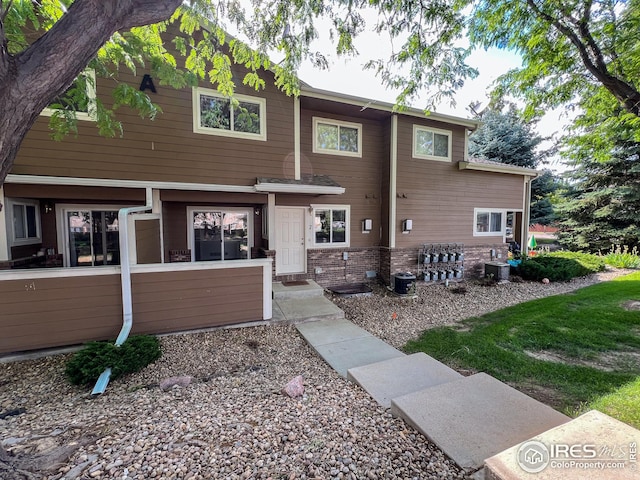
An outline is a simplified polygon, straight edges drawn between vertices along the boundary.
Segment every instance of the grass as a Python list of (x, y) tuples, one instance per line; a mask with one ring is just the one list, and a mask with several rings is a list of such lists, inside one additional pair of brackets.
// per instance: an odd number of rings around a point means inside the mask
[(640, 430), (640, 378), (636, 378), (635, 380), (619, 388), (613, 392), (596, 399), (577, 411), (578, 414), (595, 409), (630, 425)]
[(622, 306), (628, 300), (640, 300), (640, 271), (618, 279), (584, 288), (570, 294), (554, 296), (527, 302), (479, 317), (467, 319), (457, 326), (442, 327), (426, 331), (420, 338), (407, 344), (404, 349), (409, 352), (423, 351), (458, 370), (483, 371), (554, 407), (570, 412), (636, 379), (640, 374), (640, 364), (634, 354), (640, 354), (640, 311), (629, 311)]

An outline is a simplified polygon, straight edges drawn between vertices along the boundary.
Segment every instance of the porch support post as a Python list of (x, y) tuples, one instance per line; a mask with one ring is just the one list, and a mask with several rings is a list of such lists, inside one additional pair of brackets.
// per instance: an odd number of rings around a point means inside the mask
[(4, 194), (3, 186), (0, 185), (0, 208), (1, 206), (0, 215), (0, 261), (5, 261), (9, 260), (9, 251), (7, 234), (6, 219), (6, 200)]
[(391, 141), (389, 187), (389, 248), (395, 248), (396, 238), (396, 199), (397, 165), (397, 157), (398, 139), (397, 135), (398, 125), (398, 118), (396, 114), (393, 114), (391, 118)]
[(275, 239), (276, 221), (275, 217), (276, 213), (275, 207), (276, 205), (276, 201), (275, 194), (271, 193), (268, 196), (267, 212), (268, 232), (268, 240), (269, 250), (275, 250)]
[(152, 189), (151, 193), (152, 197), (152, 213), (159, 215), (160, 245), (161, 263), (165, 263), (164, 246), (164, 230), (163, 223), (162, 206), (162, 202), (160, 198), (160, 189)]
[(300, 111), (300, 97), (294, 97), (294, 170), (295, 180), (301, 180), (301, 134)]
[(262, 268), (263, 272), (263, 320), (270, 320), (272, 316), (272, 259), (267, 259), (270, 261)]

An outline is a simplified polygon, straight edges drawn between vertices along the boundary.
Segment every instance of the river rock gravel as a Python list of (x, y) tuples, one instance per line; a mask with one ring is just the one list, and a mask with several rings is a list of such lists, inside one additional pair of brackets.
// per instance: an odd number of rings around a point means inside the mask
[[(50, 480), (99, 479), (446, 479), (464, 478), (464, 474), (429, 441), (381, 407), (360, 388), (340, 377), (314, 353), (291, 325), (272, 325), (248, 328), (226, 329), (161, 337), (163, 355), (158, 361), (136, 374), (112, 381), (103, 395), (94, 398), (89, 395), (90, 389), (71, 386), (64, 378), (64, 366), (70, 354), (0, 364), (0, 412), (16, 412), (0, 420), (0, 442), (12, 456), (13, 464), (36, 471), (34, 478)], [(398, 348), (426, 328), (449, 323), (529, 299), (564, 292), (621, 274), (617, 271), (558, 284), (512, 283), (487, 287), (466, 283), (466, 293), (453, 293), (453, 286), (419, 285), (416, 298), (399, 298), (380, 287), (372, 297), (334, 298), (349, 319)], [(303, 375), (304, 395), (298, 399), (281, 394), (282, 388), (296, 376)], [(164, 391), (159, 386), (165, 378), (191, 376), (193, 382)], [(0, 472), (2, 479), (28, 477), (11, 477), (7, 470)]]
[(434, 284), (417, 281), (415, 296), (398, 296), (388, 288), (378, 286), (374, 287), (374, 296), (341, 297), (333, 294), (332, 300), (342, 309), (349, 320), (397, 348), (402, 347), (406, 342), (419, 336), (423, 331), (436, 326), (453, 324), (467, 318), (480, 315), (530, 300), (565, 293), (600, 282), (610, 280), (633, 271), (629, 270), (609, 268), (605, 271), (584, 277), (575, 278), (567, 282), (553, 282), (547, 283), (518, 281), (499, 283), (487, 283), (476, 281), (452, 282), (447, 286), (443, 283)]

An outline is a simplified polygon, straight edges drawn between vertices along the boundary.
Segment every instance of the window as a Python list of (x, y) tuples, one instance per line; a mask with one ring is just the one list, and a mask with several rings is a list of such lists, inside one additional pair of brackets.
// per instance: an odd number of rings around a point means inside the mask
[(7, 219), (9, 223), (9, 239), (11, 245), (21, 245), (36, 244), (41, 242), (40, 217), (40, 213), (39, 202), (34, 200), (10, 199), (7, 203), (8, 212), (10, 212)]
[(194, 261), (222, 261), (246, 259), (250, 258), (250, 231), (249, 220), (251, 216), (250, 211), (238, 210), (194, 208), (190, 209), (191, 227), (190, 235)]
[(475, 209), (474, 236), (496, 236), (503, 235), (506, 229), (506, 212), (501, 210)]
[(413, 127), (413, 151), (412, 156), (415, 158), (422, 158), (432, 160), (447, 161), (451, 161), (451, 141), (452, 135), (450, 131), (442, 130), (415, 125)]
[(198, 133), (236, 137), (259, 140), (266, 140), (266, 100), (262, 98), (252, 97), (241, 95), (235, 95), (233, 99), (224, 96), (213, 90), (201, 88), (194, 88), (193, 94), (194, 108), (194, 132)]
[(63, 214), (66, 229), (67, 259), (67, 265), (71, 267), (115, 265), (120, 265), (119, 229), (118, 216), (118, 209), (82, 208), (75, 209), (64, 209)]
[(315, 232), (314, 242), (316, 246), (349, 246), (349, 208), (344, 206), (316, 206), (314, 209), (314, 234)]
[(63, 93), (55, 98), (41, 113), (43, 116), (51, 116), (58, 112), (75, 112), (75, 115), (78, 120), (90, 121), (94, 120), (95, 104), (96, 100), (95, 81), (95, 73), (92, 69), (81, 73), (76, 81)]
[(362, 125), (360, 124), (343, 122), (315, 117), (313, 119), (313, 153), (320, 153), (362, 157)]

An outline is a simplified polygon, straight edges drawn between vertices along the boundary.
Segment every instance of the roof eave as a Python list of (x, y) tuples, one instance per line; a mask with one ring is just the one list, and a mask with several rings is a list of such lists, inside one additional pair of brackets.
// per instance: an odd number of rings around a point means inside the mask
[(329, 91), (301, 85), (300, 97), (301, 96), (339, 102), (361, 107), (416, 117), (458, 125), (474, 130), (480, 125), (479, 121), (433, 112), (426, 114), (424, 110), (410, 107), (401, 110), (397, 110), (394, 104), (377, 100)]
[(296, 193), (303, 194), (326, 195), (340, 195), (346, 192), (344, 187), (312, 185), (289, 184), (269, 183), (259, 183), (254, 186), (255, 190), (259, 192), (274, 193)]
[(496, 165), (477, 163), (465, 161), (459, 161), (459, 170), (470, 170), (483, 171), (497, 173), (513, 174), (527, 176), (534, 178), (540, 175), (540, 172), (534, 169), (527, 168), (504, 164), (505, 165)]

